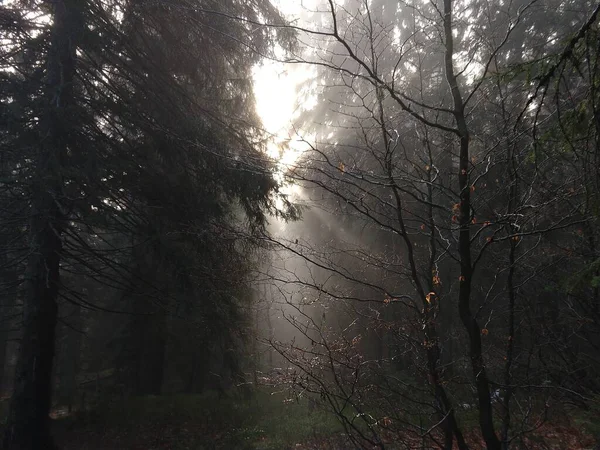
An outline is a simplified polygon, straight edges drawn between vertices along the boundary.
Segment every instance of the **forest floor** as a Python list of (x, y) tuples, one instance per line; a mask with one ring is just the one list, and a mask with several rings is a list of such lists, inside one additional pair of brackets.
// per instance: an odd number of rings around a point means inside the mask
[(206, 395), (182, 395), (138, 398), (103, 407), (84, 415), (65, 416), (54, 419), (54, 436), (61, 450), (240, 450), (305, 450), (312, 449), (335, 450), (347, 448), (341, 426), (333, 416), (318, 410), (309, 411), (305, 402), (287, 401), (284, 393), (257, 392), (247, 399), (240, 395), (221, 397), (214, 393)]
[[(217, 394), (143, 397), (100, 407), (89, 413), (69, 416), (58, 413), (59, 417), (54, 420), (54, 435), (61, 450), (300, 450), (341, 450), (354, 448), (344, 436), (341, 426), (333, 416), (315, 409), (310, 412), (306, 400), (299, 402), (287, 400), (286, 393), (273, 393), (266, 391), (259, 391), (248, 397), (238, 394), (221, 397)], [(520, 443), (514, 445), (514, 449), (541, 450), (591, 450), (595, 448), (595, 441), (580, 420), (566, 420), (563, 415), (561, 420), (551, 420), (541, 426)], [(484, 442), (477, 441), (476, 434), (467, 433), (467, 439), (472, 449), (484, 449)], [(403, 448), (422, 448), (419, 442), (405, 442)]]

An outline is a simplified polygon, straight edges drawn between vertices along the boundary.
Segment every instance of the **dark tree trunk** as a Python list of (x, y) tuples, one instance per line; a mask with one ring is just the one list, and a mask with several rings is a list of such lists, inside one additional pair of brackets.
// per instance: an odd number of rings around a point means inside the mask
[(511, 371), (514, 359), (515, 321), (515, 287), (514, 283), (515, 271), (515, 263), (516, 243), (511, 238), (510, 245), (509, 264), (510, 262), (507, 284), (507, 288), (509, 297), (508, 326), (509, 335), (506, 354), (506, 361), (504, 371), (504, 379), (505, 389), (502, 401), (503, 410), (502, 413), (501, 438), (502, 446), (503, 450), (509, 450), (510, 443), (509, 436), (509, 432), (511, 423), (510, 404), (513, 393), (513, 389), (511, 385), (512, 379)]
[(59, 393), (59, 401), (68, 407), (70, 413), (77, 399), (77, 375), (79, 368), (81, 357), (82, 326), (81, 309), (80, 305), (73, 305), (72, 309), (73, 313), (66, 319), (67, 323), (62, 351), (61, 364), (59, 372), (60, 376)]
[[(6, 361), (7, 346), (8, 334), (6, 331), (0, 331), (0, 395), (2, 395), (5, 390), (5, 385), (4, 383), (6, 367), (5, 361)], [(5, 321), (0, 322), (0, 326), (6, 327), (9, 323)]]
[(444, 0), (445, 69), (446, 79), (450, 88), (454, 105), (453, 113), (456, 121), (458, 136), (460, 140), (459, 167), (458, 179), (460, 195), (459, 214), (459, 252), (461, 273), (458, 304), (461, 321), (467, 332), (469, 341), (469, 353), (478, 399), (480, 428), (488, 450), (500, 450), (501, 446), (495, 431), (488, 376), (482, 353), (481, 329), (471, 309), (471, 289), (473, 273), (473, 267), (471, 257), (471, 199), (470, 195), (471, 189), (469, 175), (469, 145), (470, 137), (466, 117), (464, 104), (453, 65), (454, 47), (452, 16), (452, 0)]
[[(54, 349), (55, 328), (57, 317), (57, 306), (56, 302), (59, 278), (59, 257), (61, 246), (60, 238), (44, 215), (38, 212), (32, 222), (32, 254), (28, 262), (27, 279), (28, 287), (25, 300), (23, 333), (19, 353), (14, 386), (4, 443), (4, 450), (21, 450), (51, 448), (51, 439), (49, 433), (49, 414), (51, 402), (52, 368)], [(55, 203), (51, 197), (44, 200), (40, 206), (48, 212), (52, 211), (51, 203)]]
[(187, 386), (187, 392), (192, 393), (201, 393), (206, 389), (208, 369), (208, 365), (210, 360), (210, 351), (208, 350), (207, 345), (202, 340), (198, 340), (198, 348), (193, 350), (193, 357), (192, 370), (190, 371), (190, 375)]
[(53, 4), (52, 39), (47, 58), (47, 103), (40, 122), (40, 144), (35, 161), (36, 171), (32, 193), (32, 204), (29, 235), (30, 256), (27, 263), (22, 336), (15, 378), (15, 384), (8, 417), (3, 446), (4, 450), (34, 450), (49, 449), (53, 447), (49, 429), (49, 415), (51, 404), (52, 371), (57, 313), (60, 256), (62, 247), (61, 234), (63, 219), (60, 204), (62, 187), (61, 170), (67, 146), (69, 120), (68, 109), (73, 97), (72, 83), (75, 71), (76, 51), (76, 40), (80, 14), (80, 2), (75, 0), (55, 0)]
[[(274, 342), (274, 335), (275, 335), (271, 317), (271, 304), (269, 304), (266, 313), (266, 319), (267, 327), (269, 335), (269, 342)], [(274, 354), (273, 345), (270, 345), (268, 351), (268, 368), (270, 371), (274, 366)]]
[(161, 309), (151, 314), (147, 314), (152, 303), (143, 298), (135, 300), (134, 310), (137, 314), (134, 320), (133, 330), (136, 343), (134, 350), (136, 356), (135, 373), (134, 379), (135, 385), (133, 391), (138, 395), (159, 395), (162, 390), (164, 374), (164, 368), (166, 349), (166, 312)]
[[(396, 205), (397, 222), (400, 229), (400, 233), (405, 245), (412, 280), (423, 305), (422, 319), (424, 323), (424, 333), (428, 373), (429, 380), (434, 389), (437, 408), (441, 416), (440, 425), (444, 433), (445, 439), (444, 449), (451, 449), (453, 445), (453, 436), (456, 437), (457, 443), (460, 450), (467, 450), (468, 448), (455, 417), (453, 407), (443, 385), (443, 370), (439, 366), (441, 354), (440, 340), (436, 322), (437, 294), (434, 290), (433, 281), (431, 277), (432, 270), (436, 256), (436, 248), (435, 239), (430, 240), (429, 280), (426, 286), (429, 292), (426, 292), (420, 278), (413, 246), (409, 236), (403, 215), (404, 208), (400, 191), (395, 183), (392, 170), (391, 153), (389, 147), (389, 134), (386, 128), (382, 125), (382, 137), (387, 146), (385, 167)], [(385, 124), (382, 94), (378, 93), (380, 124)], [(430, 210), (429, 221), (431, 230), (435, 230), (432, 212)]]
[(1, 276), (0, 283), (5, 286), (1, 288), (3, 292), (0, 296), (0, 396), (5, 390), (4, 377), (6, 369), (6, 359), (9, 330), (13, 322), (10, 317), (11, 305), (15, 303), (15, 294), (12, 290), (11, 284), (16, 277), (12, 269), (8, 268), (10, 264), (8, 255), (9, 247), (6, 237), (3, 237), (0, 249), (0, 267), (4, 268), (0, 272)]

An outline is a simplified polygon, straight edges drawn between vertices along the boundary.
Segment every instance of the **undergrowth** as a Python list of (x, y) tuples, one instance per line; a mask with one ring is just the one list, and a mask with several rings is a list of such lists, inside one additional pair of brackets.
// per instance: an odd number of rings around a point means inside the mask
[[(324, 411), (316, 410), (310, 411), (305, 400), (289, 401), (283, 393), (272, 393), (264, 389), (259, 389), (250, 394), (233, 393), (223, 397), (213, 392), (197, 395), (148, 396), (102, 405), (91, 411), (56, 420), (55, 428), (59, 443), (67, 450), (75, 447), (79, 450), (113, 448), (134, 449), (138, 443), (140, 449), (200, 450), (217, 449), (268, 450), (295, 448), (308, 448), (305, 443), (312, 442), (311, 448), (335, 448), (334, 444), (326, 445), (330, 440), (339, 442), (342, 429), (335, 417)], [(108, 447), (103, 447), (93, 442), (85, 443), (86, 435), (91, 440), (102, 439)], [(321, 442), (323, 446), (317, 446), (317, 442)]]

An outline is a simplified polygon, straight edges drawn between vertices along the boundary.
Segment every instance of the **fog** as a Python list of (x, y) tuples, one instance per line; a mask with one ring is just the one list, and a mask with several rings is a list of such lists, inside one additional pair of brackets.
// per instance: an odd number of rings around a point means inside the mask
[(598, 448), (600, 342), (600, 5), (590, 0), (160, 0), (56, 0), (52, 2), (10, 1), (0, 3), (0, 374), (3, 450), (142, 448), (304, 449), (437, 449)]

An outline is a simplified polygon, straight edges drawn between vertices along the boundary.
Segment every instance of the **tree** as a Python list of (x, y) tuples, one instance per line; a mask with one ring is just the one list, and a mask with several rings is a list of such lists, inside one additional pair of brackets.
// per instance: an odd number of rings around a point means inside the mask
[[(317, 66), (322, 79), (313, 90), (318, 106), (298, 128), (317, 139), (306, 138), (311, 148), (291, 174), (304, 187), (306, 196), (315, 189), (319, 205), (372, 234), (374, 243), (364, 238), (341, 244), (332, 238), (331, 257), (323, 256), (323, 248), (297, 248), (291, 240), (282, 242), (283, 247), (306, 259), (328, 281), (323, 285), (310, 278), (293, 279), (338, 302), (367, 302), (380, 307), (355, 308), (355, 314), (369, 317), (371, 326), (392, 337), (392, 350), (412, 357), (410, 364), (428, 374), (430, 403), (418, 394), (414, 375), (400, 385), (388, 359), (375, 357), (348, 335), (366, 331), (335, 330), (306, 313), (293, 322), (310, 343), (305, 348), (277, 346), (309, 378), (295, 377), (301, 388), (321, 392), (360, 445), (385, 446), (382, 436), (392, 428), (401, 437), (402, 428), (389, 423), (409, 424), (418, 439), (429, 438), (443, 448), (451, 448), (455, 438), (460, 448), (467, 448), (455, 416), (471, 394), (460, 391), (464, 382), (473, 387), (478, 411), (480, 433), (489, 449), (499, 449), (526, 432), (526, 425), (545, 415), (545, 407), (518, 419), (511, 418), (510, 405), (514, 395), (531, 404), (551, 394), (543, 388), (545, 357), (533, 357), (541, 340), (533, 336), (544, 328), (539, 315), (545, 305), (531, 306), (531, 298), (543, 300), (533, 286), (547, 276), (538, 258), (550, 250), (548, 240), (578, 226), (582, 218), (576, 206), (564, 196), (566, 185), (578, 186), (581, 158), (571, 167), (557, 169), (540, 130), (555, 127), (556, 105), (546, 99), (547, 88), (597, 18), (584, 13), (586, 2), (556, 4), (559, 15), (570, 8), (571, 28), (566, 28), (536, 1), (498, 5), (487, 2), (454, 2), (447, 0), (424, 5), (408, 2), (330, 2), (316, 14), (318, 27), (296, 27), (312, 45), (310, 53), (296, 55), (292, 62)], [(433, 404), (437, 419), (431, 423), (415, 423), (416, 412), (426, 404)], [(394, 406), (381, 411), (381, 402), (372, 398), (375, 391), (383, 398), (401, 398), (406, 411)], [(345, 408), (367, 423), (369, 434), (363, 434)], [(504, 422), (499, 437), (494, 422), (494, 406)], [(463, 333), (459, 335), (453, 315), (461, 322)], [(464, 371), (464, 354), (471, 372)], [(559, 329), (562, 317), (550, 329)], [(553, 387), (559, 392), (564, 379)], [(543, 346), (558, 342), (553, 338)]]
[[(14, 161), (5, 171), (23, 170), (23, 202), (29, 218), (24, 319), (15, 388), (3, 448), (51, 448), (48, 421), (51, 399), (53, 355), (59, 300), (106, 312), (106, 299), (129, 291), (136, 300), (154, 302), (162, 313), (153, 317), (161, 323), (172, 304), (171, 281), (190, 278), (194, 267), (182, 267), (168, 258), (191, 252), (193, 261), (233, 245), (222, 240), (203, 249), (189, 244), (198, 238), (206, 243), (219, 234), (219, 227), (251, 234), (265, 227), (267, 210), (276, 213), (277, 184), (272, 176), (273, 164), (261, 150), (263, 137), (253, 107), (250, 79), (251, 68), (275, 38), (285, 42), (285, 33), (274, 33), (234, 18), (239, 15), (280, 20), (277, 12), (267, 1), (254, 4), (184, 1), (168, 4), (122, 1), (101, 2), (61, 0), (49, 6), (15, 3), (1, 7), (7, 42), (2, 49), (5, 68), (1, 75), (10, 82), (3, 93), (3, 113), (11, 117), (1, 132), (5, 144), (26, 147), (24, 152), (13, 151)], [(89, 296), (100, 292), (99, 286), (106, 286), (105, 298)], [(235, 256), (241, 254), (238, 241), (229, 253)], [(226, 296), (233, 311), (242, 306)], [(125, 303), (112, 312), (129, 312)], [(60, 276), (79, 271), (82, 278)], [(155, 336), (164, 345), (165, 337), (162, 331)], [(147, 390), (158, 390), (159, 378)], [(84, 289), (89, 281), (95, 289)]]

